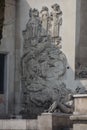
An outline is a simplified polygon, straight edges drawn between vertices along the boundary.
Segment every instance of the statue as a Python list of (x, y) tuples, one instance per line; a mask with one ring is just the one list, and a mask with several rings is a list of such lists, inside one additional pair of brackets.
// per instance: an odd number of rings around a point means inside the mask
[[(26, 28), (23, 32), (24, 41), (23, 50), (23, 54), (21, 62), (22, 72), (21, 78), (22, 80), (23, 105), (24, 115), (28, 116), (29, 118), (31, 117), (36, 118), (37, 115), (41, 113), (46, 109), (55, 101), (58, 99), (63, 101), (64, 102), (66, 101), (65, 98), (70, 92), (66, 87), (66, 84), (64, 80), (65, 75), (66, 71), (66, 65), (67, 61), (66, 57), (60, 49), (54, 44), (52, 44), (52, 39), (55, 41), (59, 42), (57, 38), (59, 38), (58, 26), (59, 20), (58, 22), (59, 14), (61, 14), (61, 13), (58, 5), (58, 10), (56, 9), (53, 10), (52, 15), (49, 15), (49, 11), (47, 7), (45, 6), (43, 6), (41, 12), (39, 13), (37, 9), (30, 9), (29, 12), (29, 20), (26, 26)], [(53, 37), (52, 35), (52, 28), (55, 32)], [(56, 27), (55, 28), (53, 23), (56, 23)], [(53, 110), (51, 111), (54, 111), (54, 107)], [(54, 5), (53, 9), (55, 7)]]
[(60, 26), (62, 23), (62, 17), (61, 19), (62, 11), (60, 10), (60, 6), (57, 4), (55, 4), (51, 6), (53, 10), (51, 13), (50, 17), (51, 17), (52, 30), (51, 35), (53, 39), (53, 43), (54, 41), (56, 45), (57, 44), (59, 43), (61, 39), (59, 35), (60, 30)]
[(29, 15), (30, 18), (26, 27), (27, 28), (29, 29), (29, 34), (27, 35), (31, 38), (35, 38), (40, 37), (41, 31), (41, 22), (39, 16), (39, 11), (38, 10), (34, 8), (33, 10), (31, 9), (30, 8)]
[(48, 28), (48, 19), (49, 15), (48, 8), (45, 6), (43, 6), (41, 12), (40, 11), (41, 15), (41, 19), (42, 25), (42, 30), (41, 35), (43, 36), (47, 36)]

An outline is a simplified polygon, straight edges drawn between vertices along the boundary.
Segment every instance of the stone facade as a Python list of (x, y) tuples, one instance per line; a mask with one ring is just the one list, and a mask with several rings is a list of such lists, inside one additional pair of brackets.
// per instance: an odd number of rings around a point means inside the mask
[(2, 0), (0, 3), (0, 40), (2, 37), (3, 27), (4, 15), (4, 11), (5, 7), (4, 9), (5, 5), (5, 1)]
[[(0, 117), (3, 117), (9, 114), (13, 113), (14, 109), (14, 78), (15, 68), (14, 70), (15, 66), (15, 4), (16, 4), (14, 0), (10, 1), (12, 0), (5, 0), (4, 17), (3, 28), (2, 33), (2, 37), (0, 47), (0, 54), (4, 54), (5, 56), (4, 75), (5, 73), (4, 78), (4, 93), (2, 94), (0, 94), (0, 101), (1, 99), (0, 106)], [(0, 9), (1, 11), (1, 7)], [(0, 15), (1, 17), (1, 13)]]
[[(80, 20), (82, 21), (84, 16), (86, 15), (85, 10), (87, 4), (85, 4), (85, 0), (82, 3), (82, 0), (67, 0), (66, 2), (63, 0), (58, 0), (60, 1), (54, 0), (49, 0), (45, 2), (44, 0), (38, 0), (37, 5), (35, 0), (30, 1), (28, 0), (18, 0), (20, 1), (12, 0), (5, 0), (4, 21), (2, 33), (2, 37), (0, 47), (0, 54), (5, 54), (6, 58), (5, 62), (4, 93), (0, 95), (0, 111), (1, 115), (6, 114), (4, 115), (13, 114), (17, 114), (20, 112), (21, 108), (21, 97), (22, 89), (24, 81), (21, 83), (21, 58), (25, 70), (23, 69), (23, 75), (27, 75), (28, 76), (26, 80), (27, 81), (27, 85), (28, 92), (35, 94), (34, 98), (32, 95), (32, 100), (36, 105), (39, 99), (35, 98), (35, 95), (37, 98), (36, 90), (39, 94), (41, 99), (41, 103), (42, 105), (43, 96), (41, 98), (41, 94), (46, 98), (48, 98), (48, 94), (44, 95), (45, 91), (48, 91), (53, 98), (54, 100), (56, 96), (57, 95), (56, 90), (53, 92), (56, 87), (54, 87), (55, 83), (59, 86), (60, 86), (61, 90), (58, 88), (59, 90), (57, 91), (62, 91), (63, 87), (63, 86), (67, 88), (74, 89), (78, 86), (83, 87), (87, 87), (87, 81), (85, 80), (78, 79), (77, 81), (75, 78), (75, 64), (77, 60), (78, 62), (78, 57), (81, 57), (82, 61), (86, 61), (86, 45), (85, 41), (86, 37), (86, 28), (84, 32), (85, 33), (83, 36), (78, 34), (80, 34), (80, 23), (82, 23), (81, 27), (81, 31), (83, 29), (86, 18), (86, 16), (83, 22), (84, 23), (80, 22)], [(28, 82), (30, 83), (31, 79), (28, 81), (28, 79), (30, 75), (26, 73), (29, 68), (29, 72), (33, 70), (33, 74), (38, 75), (38, 77), (40, 77), (41, 84), (37, 79), (37, 86), (35, 87), (28, 86)], [(28, 32), (27, 27), (31, 29), (31, 26), (29, 26), (32, 14), (28, 12), (31, 8), (33, 9), (37, 7), (37, 11), (34, 10), (34, 14), (36, 18), (31, 21), (32, 24), (37, 18), (37, 20), (36, 24), (34, 26), (33, 35), (31, 35), (32, 31)], [(28, 57), (32, 56), (32, 51), (35, 56), (36, 62), (33, 57), (31, 63), (29, 58), (28, 60)], [(84, 48), (82, 44), (77, 44), (81, 42), (79, 42), (79, 36), (82, 36), (80, 37), (80, 41), (84, 41)], [(79, 49), (81, 53), (78, 53), (81, 55), (76, 56), (78, 49)], [(43, 78), (47, 76), (47, 81), (44, 83)], [(51, 89), (46, 89), (45, 85), (43, 84), (49, 84), (48, 87)], [(38, 31), (37, 27), (41, 28), (41, 26), (43, 26), (42, 30)], [(38, 17), (38, 11), (40, 12), (40, 20)], [(25, 38), (30, 38), (28, 37), (32, 38), (31, 42), (27, 39)], [(54, 76), (55, 82), (53, 82), (52, 82), (51, 78), (53, 78)], [(55, 63), (54, 60), (50, 60), (54, 55)], [(40, 85), (41, 87), (41, 91), (43, 88), (43, 92), (42, 94), (40, 90)], [(43, 65), (42, 62), (41, 64), (42, 60), (46, 62)], [(52, 67), (53, 66), (52, 74), (50, 71)], [(56, 80), (56, 74), (58, 79), (57, 83)], [(50, 54), (46, 56), (45, 53), (49, 53)], [(85, 49), (85, 51), (82, 51), (82, 47), (83, 48)], [(22, 34), (23, 30), (25, 30), (26, 31)], [(36, 35), (39, 38), (35, 39)], [(55, 52), (58, 56), (57, 58), (55, 54)], [(45, 68), (49, 68), (47, 70), (47, 72)], [(43, 4), (45, 6), (42, 8)], [(55, 4), (53, 3), (57, 3), (57, 5)], [(51, 5), (53, 5), (52, 7), (51, 9)], [(76, 22), (77, 20), (78, 18), (78, 22)], [(56, 26), (56, 22), (58, 23)], [(78, 46), (80, 45), (80, 49)], [(82, 55), (84, 52), (84, 56)], [(49, 70), (49, 74), (48, 76), (48, 72)], [(39, 83), (39, 87), (37, 87), (38, 85)], [(29, 49), (34, 48), (31, 50)], [(38, 69), (41, 68), (41, 70)], [(81, 13), (81, 18), (80, 16)], [(85, 35), (85, 40), (84, 38)], [(34, 47), (36, 46), (37, 48)], [(28, 67), (31, 66), (30, 68)], [(60, 71), (57, 70), (59, 69)], [(36, 73), (34, 72), (37, 71)], [(39, 73), (40, 70), (40, 75)], [(35, 83), (36, 85), (36, 80)], [(33, 90), (34, 92), (31, 91)], [(50, 84), (49, 83), (50, 80)]]

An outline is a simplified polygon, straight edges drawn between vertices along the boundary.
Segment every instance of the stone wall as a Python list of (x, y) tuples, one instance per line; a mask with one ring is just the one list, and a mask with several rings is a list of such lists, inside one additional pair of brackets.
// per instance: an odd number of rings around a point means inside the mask
[(13, 111), (14, 107), (14, 74), (15, 68), (14, 70), (15, 66), (15, 1), (13, 0), (5, 0), (5, 9), (4, 18), (3, 29), (3, 33), (2, 31), (3, 36), (1, 40), (0, 49), (0, 54), (5, 54), (6, 58), (5, 59), (5, 67), (4, 74), (5, 72), (4, 83), (4, 95), (0, 94), (0, 98), (1, 98), (3, 102), (0, 103), (0, 116), (3, 115), (5, 115), (9, 113), (10, 111), (10, 115)]
[(4, 9), (5, 5), (5, 1), (3, 0), (1, 0), (0, 3), (0, 40), (2, 37), (2, 33), (3, 27), (4, 15), (4, 11), (5, 7)]
[[(5, 87), (6, 85), (4, 95), (0, 95), (1, 99), (4, 99), (4, 101), (1, 105), (0, 108), (6, 112), (6, 113), (15, 111), (14, 110), (14, 103), (15, 105), (15, 110), (16, 114), (18, 114), (20, 110), (20, 106), (21, 102), (20, 98), (21, 96), (21, 65), (20, 67), (21, 59), (24, 55), (24, 51), (23, 49), (25, 41), (22, 34), (23, 30), (26, 30), (26, 24), (28, 23), (29, 17), (29, 9), (32, 8), (36, 8), (40, 11), (43, 5), (48, 7), (51, 12), (51, 5), (53, 5), (55, 3), (59, 4), (61, 8), (63, 14), (62, 17), (62, 25), (60, 30), (61, 42), (62, 47), (61, 50), (65, 56), (66, 61), (67, 59), (66, 66), (66, 72), (63, 78), (63, 80), (67, 88), (75, 89), (77, 86), (87, 86), (87, 81), (81, 80), (75, 80), (75, 47), (77, 43), (76, 37), (79, 37), (79, 29), (77, 29), (78, 31), (76, 32), (76, 19), (77, 15), (79, 18), (80, 6), (81, 2), (79, 2), (80, 0), (71, 0), (67, 0), (66, 2), (63, 0), (50, 0), (50, 3), (49, 1), (41, 0), (37, 0), (37, 5), (35, 0), (30, 1), (28, 0), (21, 0), (17, 1), (11, 0), (5, 0), (5, 11), (3, 33), (3, 38), (1, 39), (0, 52), (6, 54), (6, 62), (7, 66), (6, 68)], [(77, 36), (74, 34), (78, 33)], [(76, 11), (78, 12), (76, 16)], [(15, 5), (15, 1), (16, 3), (16, 8)], [(15, 16), (15, 12), (16, 10), (16, 14)], [(79, 5), (79, 9), (78, 7)]]
[(23, 120), (19, 119), (9, 119), (11, 120), (5, 119), (7, 120), (0, 120), (0, 129), (3, 130), (38, 130), (38, 125), (37, 120), (25, 120), (21, 119)]

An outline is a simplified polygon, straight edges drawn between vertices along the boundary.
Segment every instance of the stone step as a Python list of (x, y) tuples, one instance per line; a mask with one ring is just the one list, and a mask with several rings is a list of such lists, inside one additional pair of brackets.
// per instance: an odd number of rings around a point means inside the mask
[(70, 116), (70, 114), (52, 113), (43, 113), (36, 119), (6, 119), (0, 120), (0, 130), (73, 130), (71, 129), (72, 127), (72, 121), (70, 119), (71, 114)]

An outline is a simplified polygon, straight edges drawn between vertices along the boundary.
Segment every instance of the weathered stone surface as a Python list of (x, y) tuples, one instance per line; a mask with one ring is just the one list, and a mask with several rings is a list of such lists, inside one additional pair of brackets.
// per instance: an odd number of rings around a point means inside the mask
[(24, 119), (26, 120), (20, 119), (9, 119), (5, 120), (0, 120), (0, 130), (38, 130), (38, 124), (37, 120), (28, 120)]
[(0, 120), (0, 130), (26, 130), (26, 120), (10, 119), (11, 120), (8, 119), (6, 120)]
[(60, 10), (60, 6), (58, 4), (54, 4), (53, 6), (52, 4), (52, 9), (53, 9), (51, 13), (52, 22), (51, 20), (52, 27), (52, 31), (51, 31), (53, 39), (54, 39), (54, 42), (56, 45), (60, 36), (59, 35), (60, 30), (60, 26), (62, 23), (62, 19), (61, 14), (62, 16), (62, 11)]
[[(24, 53), (22, 59), (22, 83), (23, 99), (23, 103), (24, 111), (21, 111), (25, 113), (30, 117), (35, 117), (46, 109), (51, 105), (53, 101), (58, 100), (62, 102), (66, 101), (67, 99), (65, 98), (70, 92), (71, 91), (66, 88), (66, 84), (63, 82), (66, 71), (66, 63), (67, 61), (65, 56), (59, 49), (57, 45), (52, 43), (52, 40), (49, 40), (53, 37), (50, 35), (49, 37), (48, 34), (43, 37), (39, 32), (43, 30), (43, 25), (42, 27), (43, 22), (40, 23), (40, 20), (39, 15), (35, 15), (39, 13), (38, 12), (36, 9), (32, 10), (31, 8), (30, 13), (30, 18), (26, 27), (26, 29), (27, 30), (23, 31), (24, 43)], [(33, 27), (33, 32), (29, 29), (29, 27)], [(35, 28), (31, 25), (35, 25)], [(43, 8), (47, 9), (46, 7)], [(34, 32), (35, 32), (34, 34), (32, 33)], [(30, 35), (31, 32), (32, 34)], [(58, 34), (57, 35), (59, 38)]]
[(73, 130), (86, 130), (87, 128), (87, 104), (86, 106), (87, 98), (87, 94), (77, 94), (73, 96), (74, 98), (74, 112), (72, 116), (70, 118), (73, 122)]
[(87, 99), (87, 94), (78, 94), (73, 96), (74, 98), (74, 106), (75, 104), (74, 109), (74, 114), (78, 115), (79, 114), (83, 115), (81, 114), (85, 115), (87, 112), (87, 103), (86, 105)]
[(33, 120), (35, 119), (31, 120), (26, 120), (26, 130), (38, 130), (38, 120)]
[(4, 9), (5, 5), (5, 0), (1, 0), (0, 3), (0, 41), (2, 37), (3, 28), (4, 16), (4, 11), (5, 7)]
[(86, 130), (87, 128), (87, 122), (79, 124), (74, 124), (73, 126), (73, 130)]
[(72, 129), (72, 121), (68, 118), (70, 118), (70, 115), (69, 114), (65, 114), (53, 113), (42, 113), (41, 116), (38, 116), (38, 130), (63, 130), (61, 129), (66, 130), (70, 130), (71, 127)]

